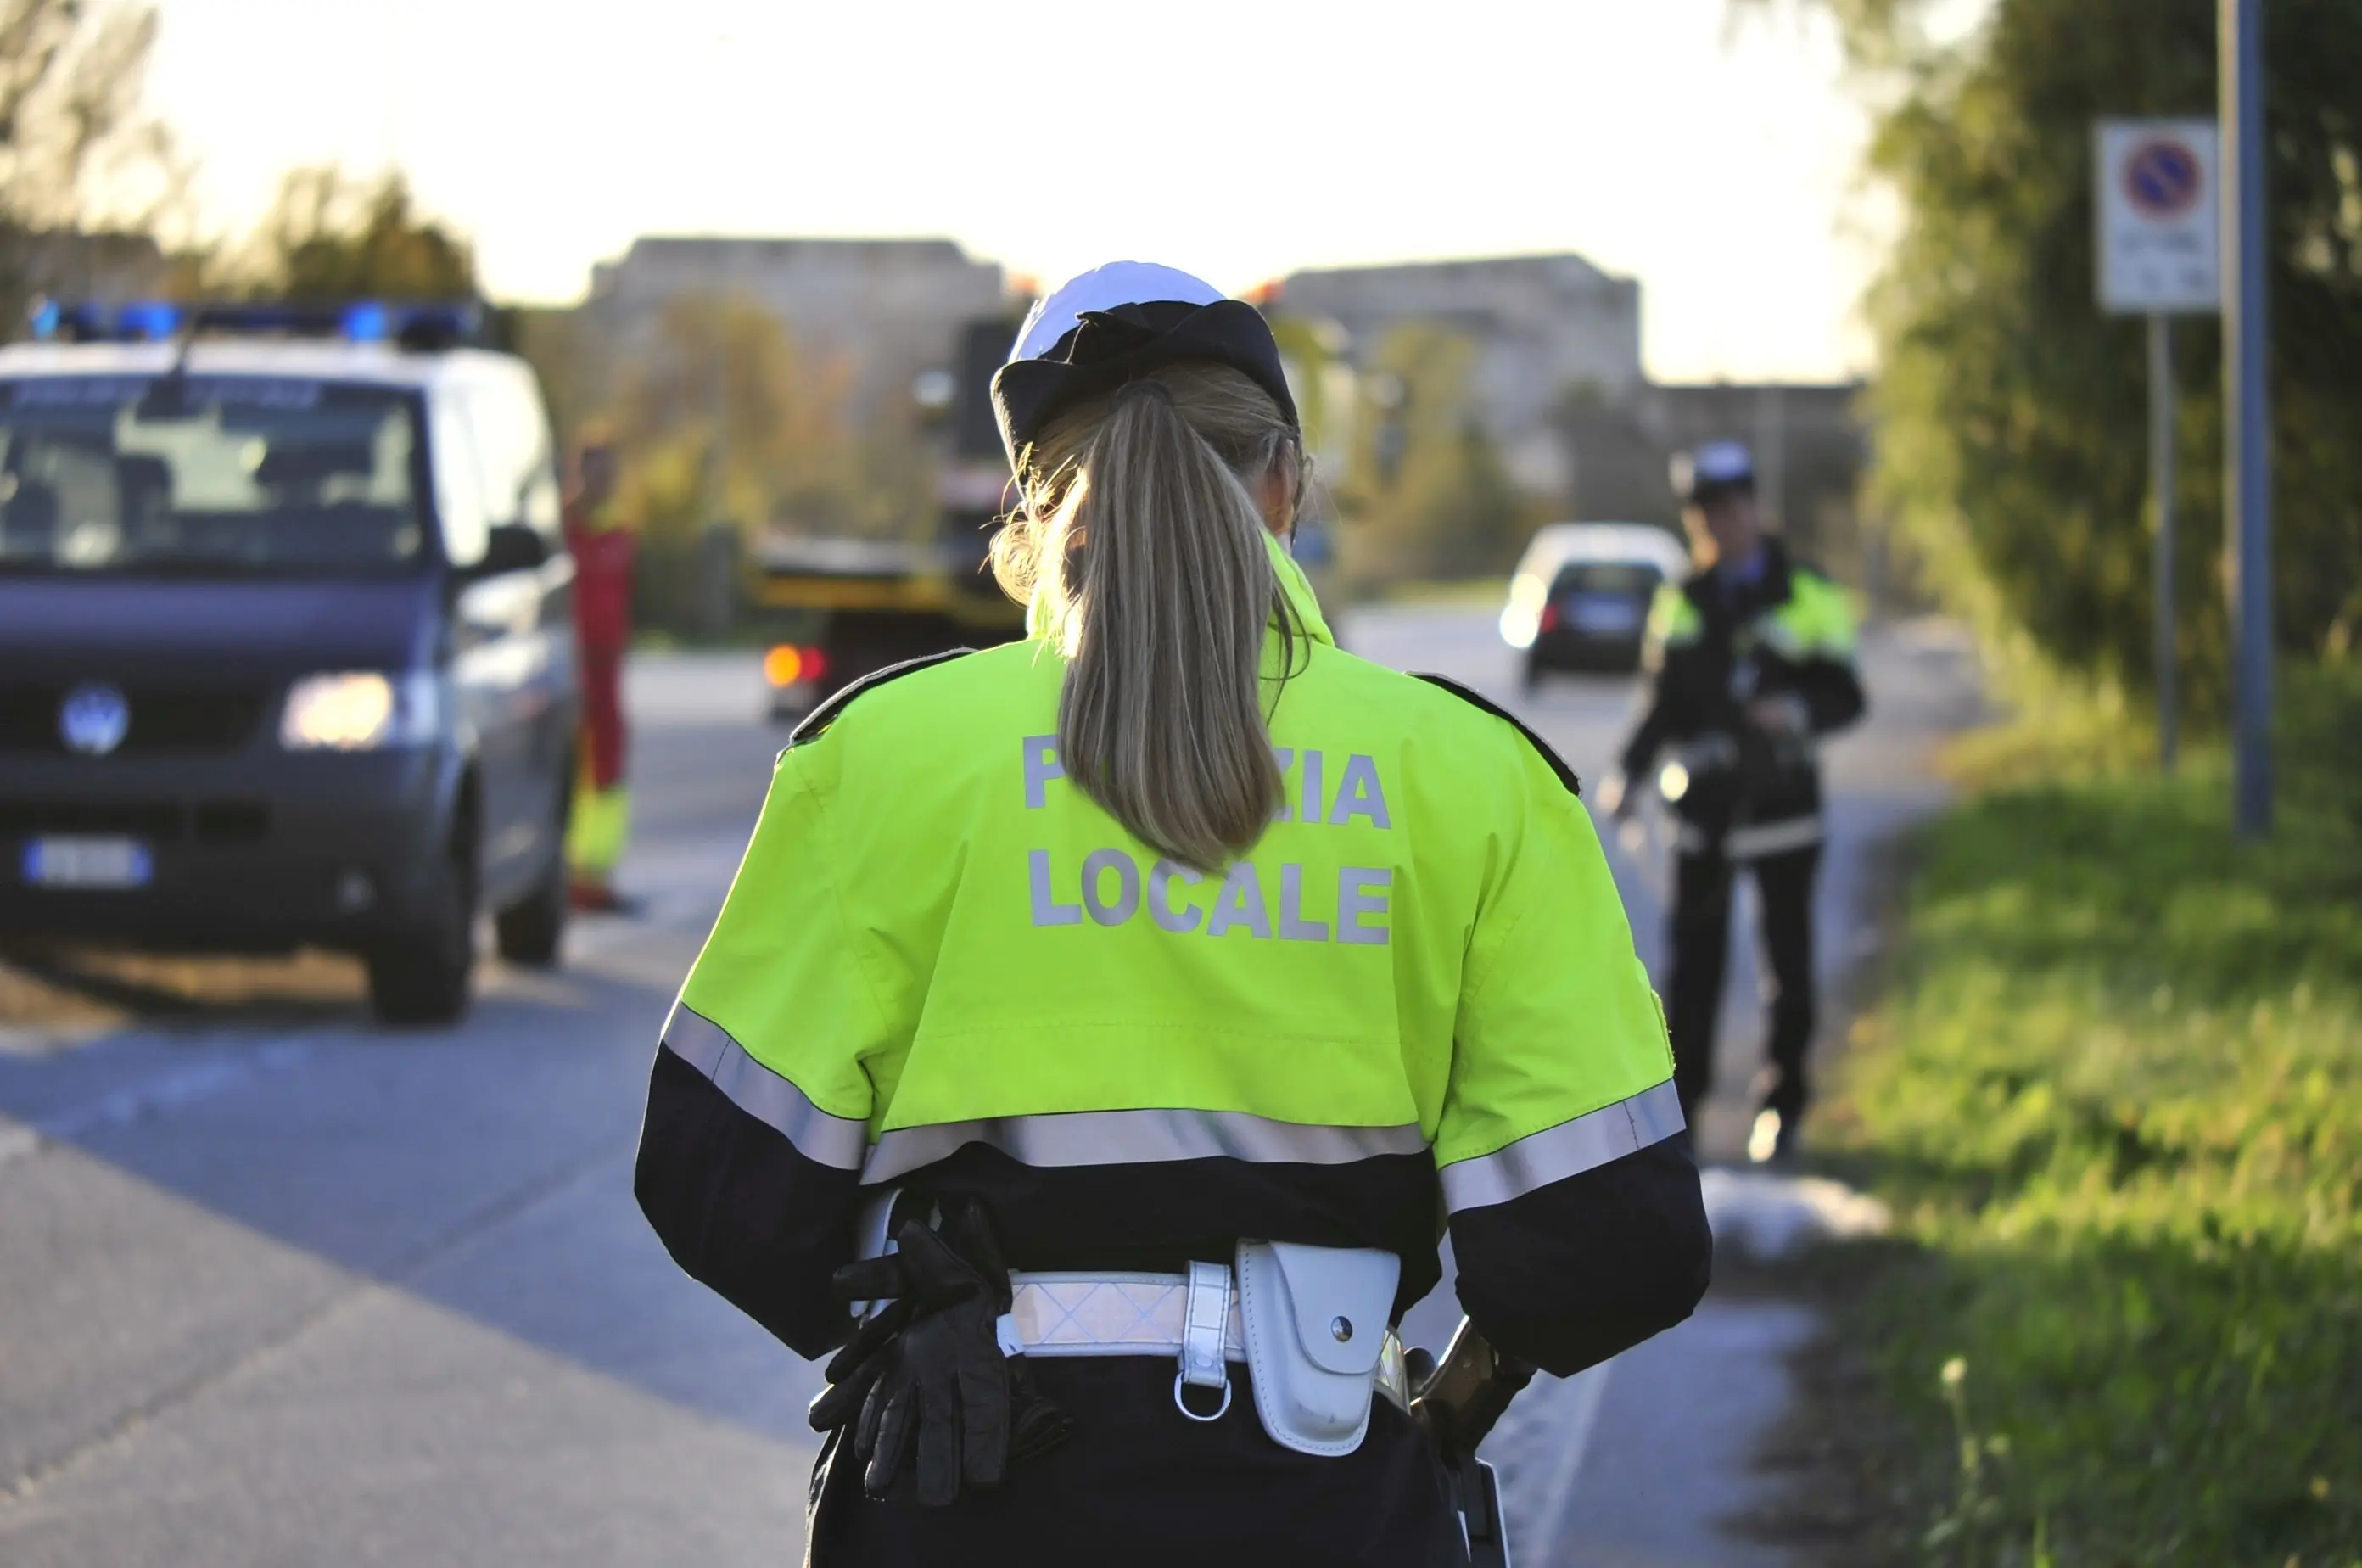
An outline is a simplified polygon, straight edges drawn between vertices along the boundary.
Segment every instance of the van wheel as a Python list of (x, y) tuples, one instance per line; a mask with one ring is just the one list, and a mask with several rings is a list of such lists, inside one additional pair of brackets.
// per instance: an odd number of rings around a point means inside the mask
[(464, 1017), (469, 1006), (474, 959), (475, 869), (471, 853), (451, 858), (430, 903), (431, 912), (424, 924), (373, 949), (366, 959), (370, 1006), (380, 1021), (395, 1025), (429, 1026), (453, 1024)]
[(547, 969), (557, 966), (569, 902), (568, 871), (564, 847), (564, 825), (561, 818), (558, 840), (532, 891), (519, 902), (497, 912), (494, 922), (497, 951), (502, 961), (524, 967)]

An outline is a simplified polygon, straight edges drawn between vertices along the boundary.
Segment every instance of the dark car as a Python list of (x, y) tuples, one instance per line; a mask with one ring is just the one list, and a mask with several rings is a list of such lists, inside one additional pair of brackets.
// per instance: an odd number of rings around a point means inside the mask
[(1663, 530), (1639, 525), (1568, 523), (1538, 532), (1515, 574), (1500, 624), (1504, 639), (1523, 652), (1523, 679), (1529, 690), (1548, 673), (1585, 671), (1630, 672), (1639, 666), (1650, 603), (1660, 584), (1681, 580), (1687, 559), (1677, 539)]
[[(414, 350), (389, 343), (181, 335), (178, 342), (18, 344), (0, 358), (0, 936), (248, 953), (321, 944), (365, 958), (373, 1009), (389, 1021), (446, 1022), (469, 1005), (478, 911), (493, 911), (502, 955), (530, 966), (556, 963), (568, 901), (564, 852), (579, 709), (552, 444), (537, 386), (522, 360), (473, 348)], [(355, 316), (364, 337), (384, 337), (381, 310)]]

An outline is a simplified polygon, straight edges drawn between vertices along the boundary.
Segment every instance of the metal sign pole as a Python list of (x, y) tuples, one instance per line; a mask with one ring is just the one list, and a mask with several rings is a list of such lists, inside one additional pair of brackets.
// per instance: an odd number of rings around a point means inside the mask
[(2094, 126), (2094, 208), (2099, 304), (2111, 315), (2145, 315), (2147, 320), (2149, 479), (2157, 522), (2153, 544), (2154, 663), (2159, 768), (2169, 774), (2176, 765), (2179, 741), (2177, 541), (2178, 392), (2172, 357), (2171, 315), (2220, 311), (2226, 296), (2219, 261), (2225, 231), (2219, 201), (2221, 160), (2217, 124), (2191, 117), (2121, 119), (2103, 117)]
[(2178, 746), (2178, 693), (2176, 558), (2176, 445), (2178, 394), (2171, 354), (2171, 318), (2161, 312), (2148, 315), (2149, 402), (2152, 491), (2156, 511), (2154, 561), (2156, 606), (2155, 669), (2159, 769), (2169, 774), (2175, 767)]
[(2234, 646), (2234, 823), (2240, 837), (2252, 839), (2269, 832), (2273, 817), (2269, 734), (2272, 702), (2272, 614), (2270, 528), (2270, 425), (2268, 394), (2267, 252), (2262, 37), (2263, 0), (2219, 0), (2221, 121), (2228, 140), (2223, 207), (2225, 336), (2226, 488), (2231, 507), (2230, 552)]

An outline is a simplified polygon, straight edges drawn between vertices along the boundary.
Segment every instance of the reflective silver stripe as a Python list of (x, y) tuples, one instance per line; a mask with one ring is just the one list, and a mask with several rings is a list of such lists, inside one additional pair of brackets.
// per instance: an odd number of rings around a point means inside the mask
[(1753, 858), (1798, 849), (1820, 843), (1824, 835), (1821, 822), (1816, 816), (1805, 816), (1783, 822), (1737, 828), (1729, 834), (1724, 845), (1724, 854), (1731, 859)]
[(818, 1163), (844, 1170), (860, 1170), (867, 1143), (866, 1121), (838, 1117), (819, 1109), (795, 1083), (757, 1061), (721, 1027), (681, 1003), (677, 1003), (663, 1032), (663, 1044), (710, 1079), (736, 1107), (783, 1134), (799, 1152)]
[(869, 1155), (861, 1178), (866, 1185), (888, 1181), (947, 1156), (968, 1143), (984, 1143), (1031, 1167), (1153, 1163), (1220, 1156), (1264, 1164), (1342, 1165), (1382, 1155), (1422, 1153), (1429, 1145), (1418, 1126), (1357, 1127), (1297, 1124), (1240, 1112), (1167, 1108), (1026, 1115), (910, 1127), (883, 1132)]
[(1675, 1087), (1670, 1079), (1627, 1099), (1527, 1136), (1489, 1155), (1454, 1162), (1442, 1167), (1440, 1176), (1448, 1210), (1453, 1212), (1501, 1203), (1603, 1165), (1672, 1136), (1686, 1126)]
[[(1768, 824), (1743, 826), (1727, 832), (1719, 842), (1719, 852), (1731, 860), (1749, 859), (1809, 846), (1823, 841), (1824, 828), (1818, 816), (1806, 816)], [(1716, 850), (1718, 841), (1697, 825), (1685, 822), (1676, 830), (1675, 847), (1683, 853), (1698, 854)]]

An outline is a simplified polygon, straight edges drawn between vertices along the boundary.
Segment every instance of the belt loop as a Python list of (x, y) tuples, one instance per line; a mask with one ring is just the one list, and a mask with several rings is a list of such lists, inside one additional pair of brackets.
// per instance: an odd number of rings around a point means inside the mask
[[(1190, 1264), (1182, 1343), (1174, 1393), (1176, 1405), (1194, 1420), (1216, 1420), (1229, 1408), (1231, 1394), (1224, 1342), (1231, 1312), (1231, 1270), (1227, 1264), (1193, 1260)], [(1211, 1416), (1200, 1416), (1189, 1409), (1184, 1396), (1184, 1386), (1222, 1389), (1221, 1403)]]
[(1230, 1310), (1231, 1272), (1228, 1264), (1195, 1261), (1191, 1262), (1181, 1356), (1182, 1381), (1191, 1386), (1211, 1388), (1224, 1386), (1228, 1380), (1224, 1342)]

